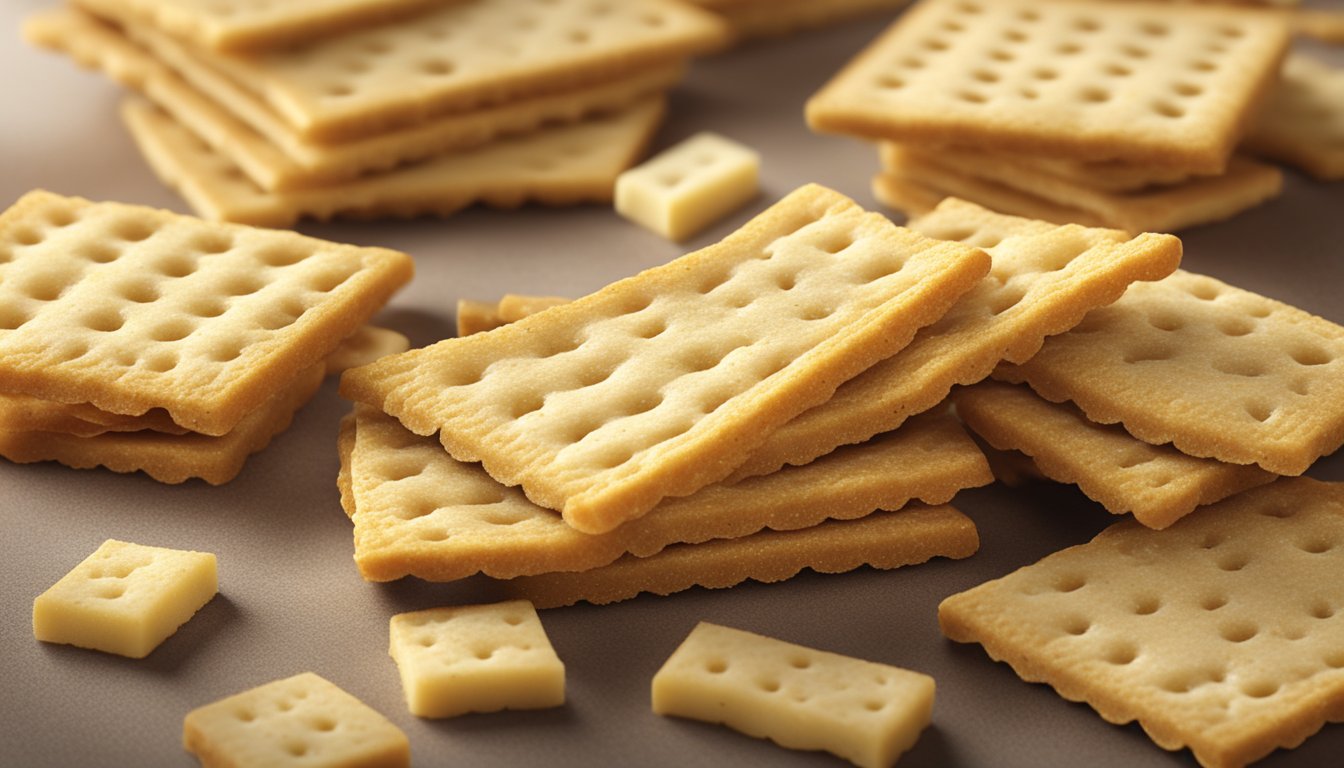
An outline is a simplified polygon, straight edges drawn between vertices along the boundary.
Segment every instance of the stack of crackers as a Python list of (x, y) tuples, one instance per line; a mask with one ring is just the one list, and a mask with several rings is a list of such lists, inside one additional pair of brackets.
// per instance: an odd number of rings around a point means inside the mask
[(955, 195), (1018, 216), (1140, 231), (1169, 231), (1224, 218), (1278, 195), (1283, 181), (1279, 169), (1233, 153), (1275, 85), (1291, 35), (1286, 16), (1270, 11), (1084, 0), (922, 0), (808, 102), (807, 119), (814, 130), (852, 135), (880, 142), (882, 169), (873, 184), (883, 203), (915, 215), (928, 210), (942, 198)]
[(164, 211), (32, 192), (0, 216), (0, 456), (18, 462), (54, 460), (75, 467), (103, 466), (119, 472), (142, 471), (167, 484), (198, 477), (216, 485), (234, 478), (249, 454), (264, 448), (319, 387), (334, 355), (412, 274), (410, 257), (394, 251), (343, 245), (292, 234), (209, 222)]
[(507, 0), (330, 0), (238, 6), (194, 0), (77, 0), (73, 7), (35, 16), (24, 29), (28, 39), (102, 71), (138, 93), (122, 110), (125, 120), (153, 169), (205, 218), (282, 227), (302, 217), (366, 217), (446, 214), (476, 202), (509, 207), (531, 200), (555, 205), (611, 200), (615, 176), (637, 159), (663, 115), (663, 92), (680, 80), (690, 56), (723, 46), (729, 35), (725, 25), (706, 11), (671, 0), (624, 0), (620, 2)]

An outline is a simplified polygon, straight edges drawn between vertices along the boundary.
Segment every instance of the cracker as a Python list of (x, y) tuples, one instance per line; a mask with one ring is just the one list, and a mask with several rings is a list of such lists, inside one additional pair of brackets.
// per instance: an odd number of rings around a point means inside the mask
[(1069, 701), (1085, 701), (1110, 723), (1138, 722), (1158, 746), (1173, 750), (1188, 746), (1200, 764), (1212, 768), (1239, 767), (1267, 755), (1277, 747), (1293, 748), (1327, 722), (1344, 718), (1344, 623), (1331, 618), (1344, 603), (1344, 561), (1338, 556), (1344, 543), (1344, 494), (1338, 484), (1286, 479), (1233, 497), (1198, 512), (1159, 533), (1130, 521), (1114, 524), (1089, 543), (1059, 552), (1005, 577), (945, 599), (938, 611), (941, 628), (952, 641), (981, 643), (990, 657), (1007, 663), (1026, 681), (1047, 683)]
[(179, 425), (204, 434), (221, 435), (320, 360), (370, 316), (412, 275), (410, 257), (393, 251), (336, 244), (291, 233), (215, 224), (161, 210), (32, 192), (0, 216), (0, 392), (26, 394), (57, 402), (86, 403), (111, 413), (135, 415), (163, 407)]
[(459, 299), (456, 308), (456, 336), (461, 337), (490, 330), (505, 324), (504, 320), (499, 316), (497, 304), (465, 299)]
[(615, 209), (621, 215), (668, 239), (679, 242), (686, 240), (748, 202), (759, 193), (760, 155), (753, 148), (711, 132), (700, 132), (619, 175), (615, 188)]
[(712, 589), (731, 587), (748, 580), (772, 583), (792, 578), (805, 567), (819, 573), (843, 573), (866, 565), (881, 570), (923, 563), (935, 557), (963, 559), (978, 549), (978, 536), (973, 521), (952, 507), (912, 505), (895, 512), (881, 512), (853, 520), (831, 520), (809, 528), (792, 531), (764, 531), (736, 539), (720, 539), (698, 544), (678, 544), (646, 559), (628, 555), (608, 565), (586, 571), (520, 577), (495, 584), (505, 594), (530, 600), (539, 608), (561, 607), (584, 601), (599, 605), (634, 598), (642, 592), (665, 596), (697, 586)]
[(1235, 155), (1221, 175), (1200, 177), (1181, 183), (1129, 192), (1105, 192), (1043, 173), (1033, 173), (1025, 168), (1012, 169), (978, 164), (974, 157), (963, 157), (954, 152), (932, 153), (905, 147), (903, 151), (889, 153), (886, 173), (950, 192), (954, 196), (977, 201), (999, 210), (1012, 210), (1012, 199), (1031, 195), (1059, 206), (1081, 209), (1104, 226), (1135, 232), (1156, 231), (1167, 232), (1228, 218), (1278, 195), (1284, 186), (1280, 169)]
[(1297, 9), (1292, 16), (1292, 26), (1295, 33), (1299, 35), (1315, 38), (1323, 42), (1335, 44), (1344, 44), (1344, 12), (1339, 10), (1317, 9), (1304, 9)]
[[(981, 184), (973, 191), (979, 196), (981, 204), (1009, 215), (1061, 224), (1071, 223), (1091, 227), (1103, 227), (1096, 215), (1073, 207), (1057, 205), (1036, 196), (1018, 192), (1000, 186)], [(908, 217), (919, 217), (931, 211), (942, 201), (949, 198), (957, 198), (957, 194), (913, 179), (880, 172), (872, 179), (871, 188), (875, 198), (885, 206), (904, 213)]]
[(1037, 467), (1053, 480), (1078, 485), (1087, 496), (1099, 502), (1112, 514), (1132, 513), (1141, 524), (1154, 529), (1163, 529), (1198, 508), (1248, 489), (1271, 482), (1279, 476), (1253, 466), (1237, 465), (1186, 456), (1170, 446), (1155, 446), (1139, 441), (1119, 427), (1092, 424), (1073, 406), (1045, 401), (1026, 388), (986, 381), (953, 394), (957, 414), (967, 426), (997, 449), (1019, 451), (1031, 457)]
[(1163, 9), (1160, 18), (1147, 6), (1124, 3), (1041, 0), (997, 0), (993, 2), (929, 0), (905, 12), (891, 28), (807, 103), (807, 120), (814, 130), (913, 143), (965, 146), (1038, 155), (1173, 166), (1190, 171), (1220, 171), (1265, 91), (1271, 86), (1290, 37), (1286, 21), (1278, 15), (1245, 10), (1186, 7)]
[(510, 293), (502, 296), (497, 305), (497, 313), (500, 319), (505, 323), (515, 322), (533, 314), (570, 301), (568, 297), (527, 295)]
[(1322, 180), (1344, 179), (1344, 70), (1300, 55), (1292, 55), (1285, 63), (1281, 82), (1271, 94), (1265, 109), (1247, 137), (1244, 146), (1248, 151), (1295, 166)]
[(312, 143), (297, 135), (261, 101), (242, 88), (202, 67), (178, 42), (146, 32), (145, 42), (182, 76), (113, 29), (71, 9), (41, 13), (26, 22), (23, 33), (30, 42), (67, 53), (78, 62), (96, 68), (137, 91), (243, 170), (254, 183), (268, 191), (295, 189), (352, 179), (369, 172), (384, 170), (446, 152), (476, 147), (502, 136), (529, 132), (542, 126), (574, 122), (586, 116), (615, 111), (674, 84), (684, 72), (680, 64), (627, 73), (610, 81), (434, 119), (426, 123), (339, 144)]
[(237, 476), (249, 455), (260, 451), (289, 426), (296, 411), (306, 403), (321, 384), (325, 371), (321, 364), (309, 368), (289, 388), (252, 410), (229, 432), (219, 437), (191, 433), (178, 435), (152, 431), (108, 432), (92, 437), (80, 437), (54, 432), (0, 430), (0, 456), (17, 463), (53, 461), (75, 468), (103, 467), (121, 473), (140, 471), (163, 483), (176, 484), (192, 478), (199, 478), (213, 485), (223, 484)]
[(123, 117), (154, 171), (167, 184), (176, 188), (202, 216), (212, 219), (272, 227), (292, 226), (298, 219), (409, 217), (427, 214), (445, 216), (477, 203), (510, 209), (530, 200), (554, 206), (611, 201), (615, 178), (635, 160), (660, 122), (664, 109), (661, 97), (638, 104), (627, 111), (537, 133), (504, 139), (459, 155), (451, 155), (347, 182), (314, 188), (270, 193), (261, 190), (228, 161), (162, 112), (140, 101), (129, 101), (123, 107)]
[(136, 416), (109, 413), (85, 404), (72, 404), (58, 403), (24, 395), (0, 395), (0, 431), (37, 432), (54, 432), (80, 437), (90, 437), (109, 432), (125, 432), (147, 430), (171, 434), (185, 434), (189, 431), (173, 422), (165, 410), (155, 409)]
[(1117, 300), (1133, 280), (1155, 280), (1172, 272), (1180, 261), (1180, 241), (1169, 235), (1130, 236), (1114, 231), (1055, 225), (996, 214), (965, 201), (947, 200), (928, 216), (910, 223), (911, 228), (935, 239), (958, 241), (987, 249), (992, 259), (991, 273), (939, 322), (921, 331), (907, 348), (841, 386), (829, 401), (799, 416), (775, 432), (733, 475), (737, 478), (770, 472), (786, 464), (803, 464), (835, 448), (900, 426), (906, 418), (939, 405), (954, 384), (969, 384), (987, 377), (1001, 359), (1024, 360), (1034, 354), (1046, 337), (1073, 328), (1089, 310)]
[[(671, 64), (721, 46), (727, 33), (713, 15), (671, 0), (629, 0), (608, 4), (572, 0), (538, 3), (533, 0), (483, 0), (446, 6), (409, 21), (362, 30), (297, 50), (236, 58), (196, 49), (195, 57), (213, 71), (256, 94), (304, 139), (337, 142), (422, 122), (434, 117), (608, 80), (621, 71)], [(132, 39), (142, 40), (143, 28), (116, 10), (113, 18), (124, 23)]]
[(729, 23), (739, 41), (788, 35), (816, 29), (863, 16), (876, 16), (885, 11), (893, 11), (909, 4), (910, 0), (828, 0), (822, 3), (811, 0), (692, 0), (698, 5), (715, 13)]
[(745, 536), (763, 529), (788, 530), (810, 527), (828, 519), (852, 519), (879, 509), (895, 511), (914, 499), (933, 504), (947, 503), (959, 490), (993, 481), (981, 453), (951, 417), (942, 413), (913, 421), (898, 432), (864, 445), (845, 448), (811, 464), (731, 485), (712, 485), (688, 497), (666, 500), (648, 515), (605, 534), (583, 534), (569, 527), (553, 511), (534, 506), (516, 489), (498, 485), (477, 465), (453, 461), (434, 440), (409, 433), (395, 419), (358, 405), (348, 457), (351, 497), (345, 508), (354, 522), (355, 561), (365, 579), (381, 582), (411, 575), (430, 581), (454, 580), (480, 572), (499, 578), (559, 571), (577, 571), (604, 565), (628, 553), (645, 558), (671, 545)]
[(326, 359), (326, 374), (340, 373), (348, 369), (369, 364), (387, 355), (401, 353), (410, 348), (409, 338), (399, 332), (389, 329), (369, 325), (365, 325), (346, 338)]
[(1302, 474), (1314, 460), (1344, 444), (1344, 328), (1296, 308), (1226, 284), (1207, 276), (1180, 271), (1159, 282), (1134, 285), (1116, 304), (1094, 311), (1077, 329), (1047, 341), (1032, 360), (996, 370), (996, 378), (1027, 384), (1050, 401), (1072, 400), (1093, 423), (1120, 423), (1133, 436), (1151, 444), (1171, 443), (1184, 454), (1238, 464), (1255, 464), (1283, 476)]
[(342, 32), (407, 16), (456, 0), (289, 0), (277, 3), (264, 2), (192, 0), (73, 0), (78, 5), (101, 15), (124, 14), (203, 47), (219, 51), (255, 51), (307, 43)]
[(935, 321), (988, 271), (989, 255), (970, 246), (934, 241), (899, 228), (829, 189), (812, 184), (796, 191), (717, 244), (613, 284), (592, 295), (487, 333), (439, 342), (344, 374), (341, 393), (390, 413), (417, 434), (434, 434), (460, 461), (482, 461), (486, 471), (506, 485), (521, 485), (533, 503), (562, 511), (567, 522), (586, 533), (603, 533), (644, 514), (665, 497), (685, 496), (725, 477), (781, 423), (828, 398), (839, 384), (905, 346), (918, 328)]

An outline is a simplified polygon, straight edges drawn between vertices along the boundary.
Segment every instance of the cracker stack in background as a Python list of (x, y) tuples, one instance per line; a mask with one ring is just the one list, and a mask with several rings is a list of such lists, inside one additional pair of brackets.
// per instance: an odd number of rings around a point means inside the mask
[(177, 483), (196, 476), (217, 485), (235, 477), (249, 454), (262, 449), (316, 390), (325, 375), (328, 357), (366, 322), (412, 274), (411, 258), (395, 251), (341, 245), (294, 234), (213, 223), (154, 209), (32, 192), (0, 216), (0, 455), (17, 462), (54, 460), (76, 467), (104, 466), (119, 472), (143, 471), (162, 482)]
[(509, 207), (531, 200), (555, 205), (610, 200), (616, 174), (636, 161), (662, 116), (662, 92), (678, 82), (690, 57), (725, 45), (729, 32), (716, 16), (671, 0), (583, 1), (475, 0), (400, 3), (372, 13), (384, 22), (352, 29), (335, 22), (307, 26), (307, 21), (380, 5), (323, 0), (225, 14), (217, 4), (160, 0), (125, 3), (90, 0), (31, 18), (24, 33), (31, 42), (64, 52), (137, 91), (146, 101), (127, 104), (124, 117), (155, 171), (207, 218), (283, 227), (302, 217), (443, 215), (475, 202)]
[(925, 0), (907, 11), (892, 27), (807, 103), (807, 119), (815, 131), (850, 134), (882, 143), (882, 170), (873, 184), (881, 201), (912, 214), (923, 212), (945, 196), (959, 196), (1007, 213), (1138, 231), (1168, 231), (1226, 217), (1278, 194), (1282, 181), (1278, 169), (1232, 154), (1277, 78), (1291, 34), (1283, 15), (1255, 10), (1110, 2)]

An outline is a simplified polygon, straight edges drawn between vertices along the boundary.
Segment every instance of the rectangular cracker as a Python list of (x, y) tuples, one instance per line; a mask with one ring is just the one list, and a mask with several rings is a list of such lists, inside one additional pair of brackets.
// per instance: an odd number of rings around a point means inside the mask
[(1090, 423), (1074, 406), (1047, 402), (1026, 388), (988, 381), (953, 393), (957, 414), (970, 429), (997, 449), (1024, 452), (1045, 475), (1060, 482), (1075, 484), (1090, 498), (1101, 503), (1112, 514), (1132, 513), (1137, 521), (1149, 528), (1164, 529), (1197, 508), (1274, 480), (1279, 476), (1254, 466), (1230, 464), (1187, 456), (1168, 445), (1156, 446), (1135, 439), (1120, 427)]
[[(1008, 215), (1060, 224), (1070, 223), (1088, 227), (1104, 227), (1096, 215), (1074, 207), (1057, 205), (1036, 196), (1021, 193), (999, 186), (981, 185), (975, 190), (981, 204)], [(933, 210), (945, 199), (960, 199), (957, 194), (916, 180), (880, 171), (872, 178), (871, 187), (874, 196), (882, 205), (905, 214), (909, 218), (917, 218)]]
[[(721, 46), (727, 34), (721, 22), (704, 11), (670, 0), (625, 0), (619, 3), (595, 4), (588, 0), (561, 0), (540, 4), (532, 0), (482, 0), (451, 5), (408, 21), (362, 30), (298, 50), (234, 57), (196, 49), (195, 56), (204, 66), (248, 90), (278, 114), (299, 136), (312, 141), (338, 142), (423, 122), (433, 117), (609, 80), (620, 71), (671, 64)], [(110, 18), (123, 23), (132, 39), (144, 40), (144, 28), (119, 11)]]
[(324, 366), (319, 364), (309, 368), (284, 391), (252, 410), (229, 432), (219, 437), (192, 433), (177, 435), (150, 431), (128, 432), (109, 432), (89, 438), (50, 432), (0, 430), (0, 456), (17, 463), (53, 461), (75, 468), (104, 467), (118, 473), (142, 471), (159, 482), (177, 484), (192, 478), (199, 478), (213, 485), (224, 484), (238, 475), (249, 455), (264, 449), (274, 437), (287, 429), (294, 415), (315, 393), (325, 374)]
[(1131, 192), (1109, 192), (1023, 168), (1000, 168), (992, 164), (979, 164), (974, 157), (963, 157), (954, 152), (929, 152), (905, 146), (889, 153), (886, 173), (914, 181), (1003, 211), (1014, 208), (1010, 201), (1023, 196), (1034, 196), (1059, 206), (1080, 209), (1105, 226), (1133, 232), (1168, 232), (1227, 218), (1279, 195), (1283, 186), (1282, 172), (1276, 167), (1239, 156), (1231, 158), (1224, 173), (1213, 176), (1200, 176), (1177, 184), (1147, 188)]
[(609, 81), (434, 119), (426, 123), (339, 144), (312, 143), (301, 138), (260, 101), (229, 81), (204, 71), (178, 43), (162, 36), (146, 36), (161, 57), (191, 76), (192, 84), (114, 29), (79, 12), (63, 9), (36, 15), (25, 22), (24, 35), (32, 43), (64, 52), (80, 63), (97, 69), (141, 94), (235, 164), (262, 189), (273, 191), (319, 186), (429, 158), (445, 152), (479, 146), (497, 138), (619, 110), (680, 80), (684, 67), (680, 64), (627, 73)]
[(281, 2), (249, 2), (206, 0), (73, 0), (76, 5), (101, 15), (123, 14), (188, 41), (193, 45), (223, 52), (257, 51), (305, 44), (364, 26), (388, 22), (458, 0), (285, 0)]
[(1184, 454), (1238, 464), (1256, 464), (1276, 474), (1299, 475), (1315, 460), (1344, 444), (1344, 327), (1295, 308), (1199, 274), (1179, 271), (1162, 281), (1133, 285), (1121, 300), (1091, 313), (1075, 330), (1048, 340), (1031, 360), (996, 370), (995, 377), (1016, 383), (1027, 382), (1040, 395), (1054, 402), (1071, 400), (1092, 422), (1120, 425), (1140, 440), (1157, 445), (1171, 443)]
[(1344, 70), (1298, 54), (1289, 57), (1284, 64), (1281, 81), (1271, 93), (1265, 108), (1244, 142), (1244, 148), (1251, 152), (1295, 166), (1322, 180), (1344, 179)]
[(409, 575), (431, 581), (457, 580), (480, 572), (498, 579), (557, 571), (578, 571), (605, 565), (628, 553), (645, 558), (671, 545), (745, 536), (764, 529), (791, 530), (817, 525), (827, 519), (852, 519), (879, 510), (898, 510), (914, 499), (930, 504), (948, 503), (959, 490), (993, 481), (982, 454), (947, 413), (915, 420), (898, 432), (868, 444), (843, 449), (812, 464), (735, 484), (710, 486), (690, 496), (666, 500), (649, 514), (607, 534), (583, 534), (566, 525), (556, 513), (530, 503), (519, 490), (498, 485), (477, 465), (454, 461), (434, 439), (413, 435), (393, 419), (366, 406), (357, 406), (343, 461), (349, 467), (351, 495), (346, 507), (354, 524), (355, 560), (365, 580), (386, 581)]
[(934, 212), (909, 224), (912, 229), (935, 239), (957, 241), (987, 249), (993, 262), (990, 274), (937, 323), (920, 331), (908, 347), (841, 386), (829, 401), (798, 416), (773, 433), (732, 476), (736, 478), (767, 473), (787, 464), (803, 464), (841, 445), (860, 442), (942, 402), (953, 385), (973, 383), (987, 377), (1001, 359), (1022, 361), (1032, 356), (1047, 336), (1064, 332), (1078, 323), (1089, 310), (1117, 300), (1133, 280), (1155, 280), (1173, 272), (1181, 258), (1180, 240), (1168, 235), (1143, 235), (1132, 238), (1118, 231), (1055, 225), (997, 214), (961, 200), (946, 200)]
[(663, 498), (687, 495), (725, 477), (781, 423), (829, 398), (839, 384), (907, 345), (917, 329), (935, 321), (989, 270), (989, 255), (971, 246), (935, 241), (897, 227), (829, 189), (812, 184), (795, 191), (719, 243), (615, 283), (594, 294), (483, 334), (448, 340), (345, 373), (340, 387), (345, 397), (377, 406), (418, 434), (434, 434), (461, 461), (481, 461), (488, 472), (505, 485), (521, 485), (533, 503), (562, 511), (568, 523), (587, 533), (603, 533), (644, 514)]
[(96, 203), (39, 191), (28, 194), (0, 216), (0, 393), (30, 395), (55, 402), (86, 403), (110, 413), (136, 415), (162, 407), (177, 424), (205, 435), (222, 435), (334, 349), (412, 276), (411, 258), (395, 251), (337, 244), (292, 233), (210, 223), (165, 211), (116, 203)]
[(1170, 750), (1189, 747), (1200, 764), (1209, 768), (1230, 768), (1258, 760), (1278, 747), (1292, 748), (1344, 711), (1344, 623), (1331, 618), (1344, 604), (1344, 560), (1337, 556), (1344, 541), (1344, 495), (1340, 485), (1297, 479), (1282, 480), (1209, 506), (1158, 533), (1130, 521), (1115, 524), (1088, 543), (1059, 552), (1007, 576), (945, 599), (939, 609), (939, 623), (950, 640), (981, 643), (991, 658), (1008, 663), (1026, 682), (1046, 682), (1069, 701), (1085, 701), (1110, 723), (1137, 721), (1157, 745)]
[(978, 147), (1026, 154), (1173, 166), (1192, 171), (1219, 172), (1273, 79), (1290, 39), (1286, 19), (1257, 11), (1186, 6), (1163, 10), (1159, 19), (1147, 6), (1125, 3), (1049, 0), (996, 0), (992, 2), (928, 0), (911, 9), (807, 103), (807, 120), (814, 130), (913, 143)]
[(659, 96), (618, 113), (506, 139), (489, 145), (341, 183), (284, 192), (265, 192), (249, 180), (239, 169), (162, 112), (141, 101), (127, 101), (121, 114), (143, 154), (164, 183), (178, 190), (201, 216), (209, 219), (262, 226), (289, 227), (301, 219), (407, 217), (429, 214), (445, 216), (476, 203), (511, 209), (529, 200), (555, 206), (611, 201), (616, 176), (636, 160), (661, 121), (665, 108)]

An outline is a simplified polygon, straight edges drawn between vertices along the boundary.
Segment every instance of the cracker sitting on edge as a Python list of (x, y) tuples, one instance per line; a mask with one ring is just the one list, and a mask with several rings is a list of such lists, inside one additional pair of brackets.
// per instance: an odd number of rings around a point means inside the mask
[(774, 429), (798, 413), (825, 400), (844, 381), (905, 346), (919, 328), (935, 321), (989, 270), (989, 255), (970, 246), (932, 240), (900, 228), (830, 190), (811, 184), (791, 194), (719, 243), (613, 284), (592, 295), (486, 333), (439, 342), (344, 374), (341, 393), (391, 414), (418, 435), (439, 432), (441, 442), (460, 461), (478, 461), (501, 483), (521, 486), (534, 503), (562, 511), (567, 522), (586, 533), (601, 533), (642, 515), (664, 498), (687, 495), (727, 476)]
[(1344, 486), (1289, 478), (1243, 493), (1193, 513), (1161, 532), (1128, 521), (1115, 524), (1088, 543), (1059, 552), (1006, 576), (945, 599), (938, 609), (941, 629), (953, 641), (980, 643), (991, 658), (1007, 662), (1024, 681), (1048, 683), (1065, 699), (1089, 703), (1108, 723), (1137, 722), (1160, 747), (1172, 750), (1188, 747), (1205, 768), (1239, 768), (1280, 748), (1294, 748), (1328, 721), (1344, 720), (1344, 625), (1336, 614), (1344, 603)]

